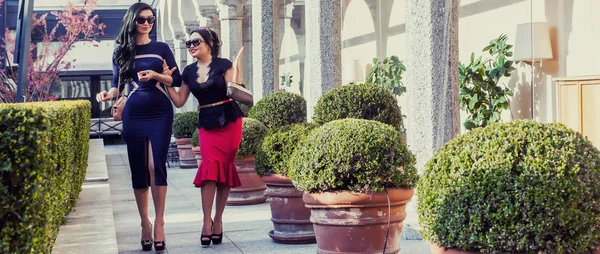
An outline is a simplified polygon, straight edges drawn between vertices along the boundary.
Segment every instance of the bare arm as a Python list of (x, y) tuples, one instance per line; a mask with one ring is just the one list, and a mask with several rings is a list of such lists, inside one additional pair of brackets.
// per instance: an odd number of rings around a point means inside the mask
[(181, 86), (178, 91), (175, 88), (171, 86), (167, 86), (167, 89), (172, 100), (174, 104), (177, 108), (180, 108), (184, 106), (188, 99), (190, 94), (190, 89), (188, 85), (184, 82), (183, 81)]

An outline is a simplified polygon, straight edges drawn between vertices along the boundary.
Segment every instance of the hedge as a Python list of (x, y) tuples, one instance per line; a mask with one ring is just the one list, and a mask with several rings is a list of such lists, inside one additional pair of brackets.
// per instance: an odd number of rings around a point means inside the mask
[(191, 112), (176, 113), (174, 117), (173, 126), (173, 136), (178, 139), (183, 138), (191, 138), (194, 132), (198, 132), (198, 119), (199, 113), (195, 111), (189, 111)]
[(415, 165), (415, 157), (408, 149), (402, 140), (400, 131), (389, 125), (374, 120), (350, 119), (335, 120), (313, 130), (298, 144), (289, 161), (289, 176), (298, 190), (314, 193), (343, 190), (367, 193), (381, 192), (385, 188), (415, 188), (418, 177)]
[(321, 125), (331, 121), (348, 118), (374, 120), (394, 126), (399, 130), (403, 131), (402, 116), (400, 108), (394, 95), (378, 84), (351, 84), (338, 87), (329, 91), (319, 99), (314, 109), (313, 121)]
[(90, 115), (91, 107), (89, 101), (61, 101), (55, 102), (12, 104), (0, 104), (0, 169), (1, 173), (0, 184), (0, 253), (51, 253), (60, 226), (76, 202), (86, 173), (89, 144)]
[(259, 176), (263, 176), (273, 174), (280, 174), (284, 176), (288, 176), (288, 161), (300, 141), (307, 136), (310, 131), (319, 126), (313, 123), (298, 123), (296, 124), (288, 125), (271, 132), (265, 137), (261, 146), (256, 155), (255, 166), (255, 170)]
[(242, 140), (235, 158), (242, 158), (251, 156), (256, 155), (264, 138), (268, 132), (267, 128), (264, 124), (257, 120), (252, 118), (243, 118), (243, 123)]
[(600, 152), (582, 135), (558, 123), (545, 124), (527, 120), (518, 120), (500, 124), (495, 123), (486, 127), (474, 129), (452, 140), (436, 152), (426, 165), (417, 190), (419, 218), (424, 237), (431, 242), (441, 246), (488, 253), (504, 252), (517, 253), (587, 253), (588, 249), (600, 245)]
[(297, 123), (306, 122), (307, 114), (307, 104), (305, 99), (300, 95), (293, 93), (281, 91), (269, 94), (257, 102), (250, 110), (248, 114), (250, 118), (253, 118), (262, 122), (270, 129), (274, 129), (282, 127), (286, 125)]

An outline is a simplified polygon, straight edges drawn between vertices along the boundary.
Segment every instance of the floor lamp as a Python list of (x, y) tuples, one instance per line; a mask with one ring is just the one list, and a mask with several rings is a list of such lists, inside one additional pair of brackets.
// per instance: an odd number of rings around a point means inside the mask
[(548, 25), (544, 22), (531, 22), (518, 25), (513, 58), (514, 61), (521, 61), (531, 64), (531, 118), (534, 118), (535, 101), (534, 98), (534, 90), (535, 74), (534, 76), (535, 63), (548, 59), (552, 59), (553, 55), (551, 47)]

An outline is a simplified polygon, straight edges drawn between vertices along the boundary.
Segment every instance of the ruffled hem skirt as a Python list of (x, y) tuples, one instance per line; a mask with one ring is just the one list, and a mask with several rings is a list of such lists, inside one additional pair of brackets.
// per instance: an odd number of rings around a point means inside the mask
[(198, 130), (199, 136), (200, 151), (202, 156), (202, 160), (195, 177), (193, 184), (197, 187), (201, 187), (207, 182), (211, 181), (215, 182), (219, 185), (225, 185), (231, 187), (239, 187), (241, 184), (234, 161), (242, 138), (242, 118), (239, 118), (235, 121), (229, 123), (223, 127), (219, 128), (212, 128), (208, 130), (201, 128)]

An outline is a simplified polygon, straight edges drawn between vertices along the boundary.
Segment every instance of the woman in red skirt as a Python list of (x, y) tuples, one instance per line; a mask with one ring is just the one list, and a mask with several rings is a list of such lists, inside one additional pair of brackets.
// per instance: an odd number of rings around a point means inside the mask
[[(201, 245), (220, 244), (223, 238), (222, 217), (231, 188), (241, 185), (234, 162), (235, 157), (242, 138), (242, 120), (243, 114), (237, 103), (226, 95), (228, 82), (240, 82), (239, 74), (234, 77), (234, 71), (237, 67), (233, 65), (231, 61), (218, 57), (221, 43), (216, 33), (205, 27), (192, 32), (186, 46), (190, 54), (199, 61), (186, 66), (182, 74), (182, 84), (178, 92), (173, 88), (169, 88), (169, 93), (176, 107), (182, 107), (188, 99), (190, 92), (197, 98), (200, 105), (198, 127), (202, 160), (193, 183), (197, 187), (201, 188), (202, 203), (204, 218), (201, 239)], [(211, 214), (216, 193), (216, 213), (213, 220)], [(166, 73), (172, 72), (168, 67), (164, 65)]]

